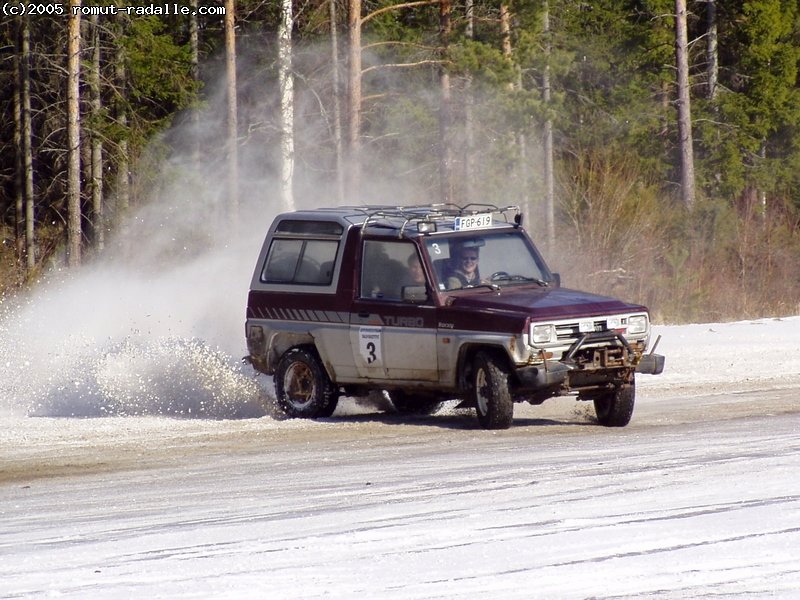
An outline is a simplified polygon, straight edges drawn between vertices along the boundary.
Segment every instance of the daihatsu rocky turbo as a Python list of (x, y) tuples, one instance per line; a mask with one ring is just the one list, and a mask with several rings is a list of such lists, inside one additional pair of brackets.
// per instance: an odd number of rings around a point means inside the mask
[(267, 234), (251, 281), (246, 318), (247, 359), (260, 372), (273, 375), (278, 405), (289, 416), (310, 418), (331, 416), (341, 395), (365, 395), (374, 390), (387, 393), (399, 412), (433, 413), (442, 401), (456, 399), (476, 409), (479, 424), (486, 429), (507, 429), (512, 423), (515, 401), (539, 404), (549, 398), (569, 394), (593, 402), (599, 424), (625, 427), (632, 417), (635, 395), (635, 373), (658, 374), (663, 371), (664, 357), (647, 351), (651, 323), (646, 307), (562, 287), (523, 228), (519, 208), (456, 204), (400, 207), (356, 206), (299, 211), (278, 215)]

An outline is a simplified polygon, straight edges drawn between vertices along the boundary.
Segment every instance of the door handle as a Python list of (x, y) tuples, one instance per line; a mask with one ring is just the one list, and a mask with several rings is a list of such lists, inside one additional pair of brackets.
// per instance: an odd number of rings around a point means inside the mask
[(362, 311), (358, 313), (358, 316), (362, 318), (367, 318), (371, 315), (369, 314), (371, 313)]

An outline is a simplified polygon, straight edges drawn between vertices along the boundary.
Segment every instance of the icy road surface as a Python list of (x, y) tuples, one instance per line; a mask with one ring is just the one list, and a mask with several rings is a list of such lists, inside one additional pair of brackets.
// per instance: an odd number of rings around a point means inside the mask
[[(402, 418), (345, 402), (333, 419), (314, 422), (265, 418), (207, 419), (149, 416), (88, 418), (38, 417), (0, 413), (0, 597), (5, 598), (590, 598), (799, 598), (800, 590), (800, 373), (790, 370), (797, 355), (799, 319), (790, 321), (668, 328), (661, 347), (672, 370), (662, 377), (642, 377), (632, 424), (620, 430), (594, 425), (591, 406), (566, 398), (535, 407), (518, 405), (511, 430), (492, 432), (477, 429), (474, 413), (451, 411), (429, 418)], [(717, 339), (714, 359), (698, 355), (699, 347), (711, 345)], [(730, 343), (741, 338), (747, 332), (747, 348)], [(768, 342), (781, 353), (762, 352)], [(742, 370), (755, 362), (759, 372)]]

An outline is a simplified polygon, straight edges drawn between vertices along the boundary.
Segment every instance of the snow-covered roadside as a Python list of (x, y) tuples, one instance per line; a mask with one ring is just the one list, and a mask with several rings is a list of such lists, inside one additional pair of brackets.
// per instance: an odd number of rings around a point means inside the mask
[(666, 365), (664, 373), (658, 376), (642, 376), (637, 378), (638, 389), (646, 397), (659, 397), (678, 394), (705, 394), (791, 387), (800, 387), (800, 315), (790, 317), (763, 319), (724, 323), (654, 326), (651, 345), (661, 336), (656, 352), (666, 355)]

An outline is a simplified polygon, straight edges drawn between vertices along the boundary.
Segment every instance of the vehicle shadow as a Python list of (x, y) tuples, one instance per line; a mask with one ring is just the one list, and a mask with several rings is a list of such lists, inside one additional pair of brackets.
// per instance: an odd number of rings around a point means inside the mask
[[(354, 414), (335, 414), (324, 421), (334, 423), (349, 423), (353, 424), (368, 423), (409, 427), (424, 427), (454, 430), (469, 430), (484, 431), (477, 420), (474, 410), (466, 409), (451, 410), (445, 412), (428, 415), (417, 415), (401, 414), (393, 412), (381, 412)], [(539, 417), (523, 416), (514, 418), (510, 429), (524, 427), (536, 427), (592, 426), (597, 424), (595, 419), (577, 419), (573, 414), (570, 418)]]

